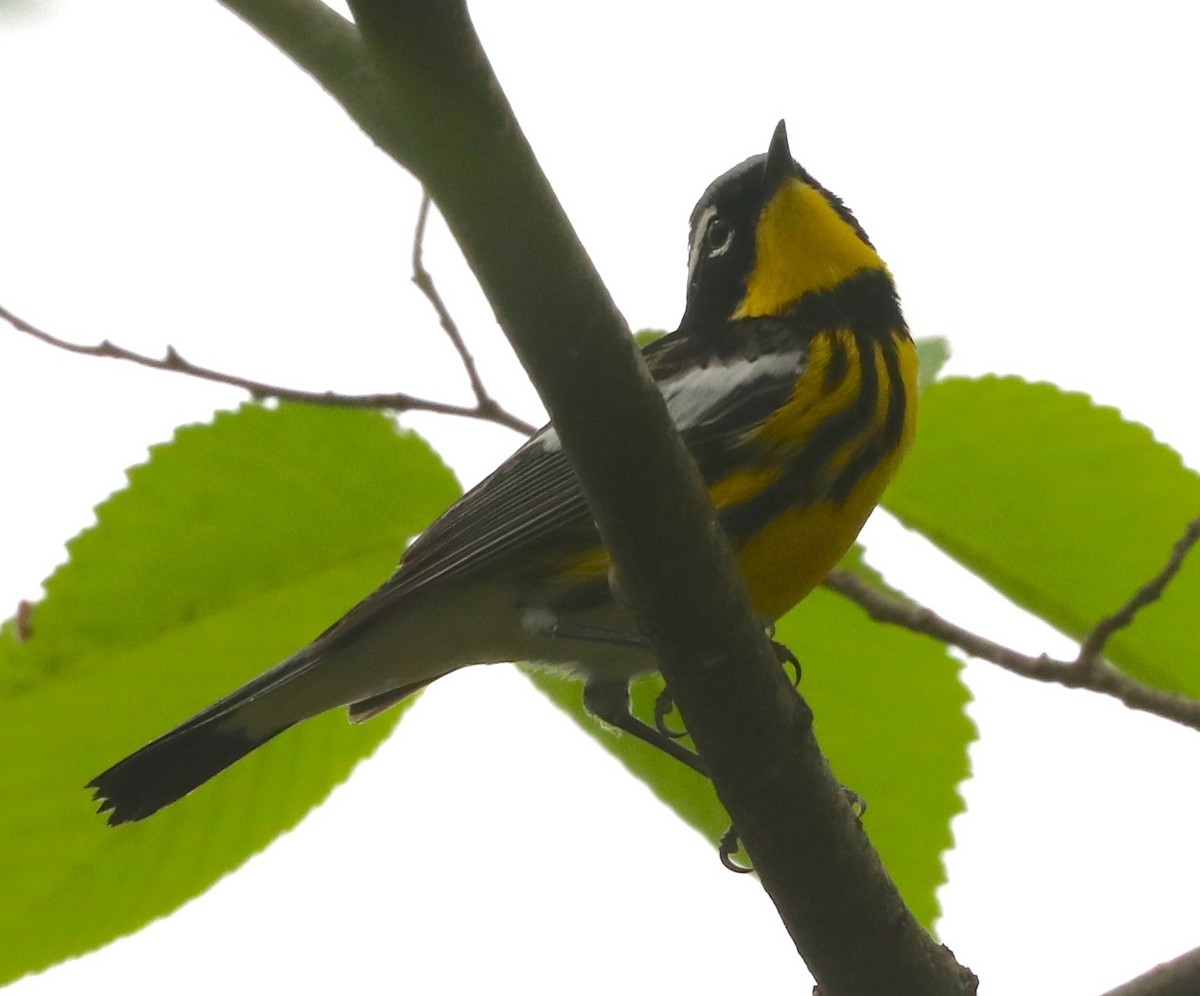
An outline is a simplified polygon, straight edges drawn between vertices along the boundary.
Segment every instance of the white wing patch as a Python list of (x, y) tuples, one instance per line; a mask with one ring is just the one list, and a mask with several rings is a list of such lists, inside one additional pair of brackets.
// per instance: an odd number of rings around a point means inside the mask
[(554, 452), (561, 449), (561, 441), (555, 429), (551, 426), (547, 425), (528, 441), (529, 448), (538, 448), (546, 452)]
[(690, 369), (676, 380), (661, 385), (673, 421), (681, 431), (703, 423), (711, 413), (726, 404), (731, 396), (752, 387), (757, 381), (793, 380), (804, 360), (801, 352), (787, 352), (749, 358), (739, 357), (724, 363), (715, 361), (705, 366)]
[[(754, 386), (794, 380), (804, 365), (806, 354), (799, 350), (749, 357), (735, 357), (725, 362), (713, 361), (702, 367), (693, 367), (673, 378), (658, 382), (677, 430), (683, 431), (705, 423), (715, 413), (727, 407), (731, 396), (753, 391)], [(531, 438), (527, 446), (547, 452), (556, 452), (562, 449), (560, 437), (551, 426), (547, 426)]]

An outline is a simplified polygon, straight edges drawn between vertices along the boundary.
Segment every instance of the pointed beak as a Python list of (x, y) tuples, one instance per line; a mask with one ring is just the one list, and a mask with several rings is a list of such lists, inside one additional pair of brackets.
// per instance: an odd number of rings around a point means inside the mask
[(780, 120), (774, 131), (765, 162), (763, 186), (764, 200), (772, 195), (785, 178), (795, 173), (795, 164), (789, 147), (785, 120)]

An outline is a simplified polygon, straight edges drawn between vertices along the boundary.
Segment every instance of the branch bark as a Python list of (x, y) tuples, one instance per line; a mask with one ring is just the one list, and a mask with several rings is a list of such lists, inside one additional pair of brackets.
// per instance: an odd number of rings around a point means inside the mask
[(974, 979), (915, 923), (875, 856), (811, 734), (811, 714), (786, 681), (753, 613), (694, 466), (673, 429), (629, 333), (550, 190), (507, 104), (460, 0), (358, 0), (351, 5), (370, 56), (364, 60), (353, 28), (305, 0), (223, 0), (317, 79), (380, 146), (419, 177), (437, 202), (544, 401), (573, 460), (619, 572), (622, 588), (656, 648), (679, 708), (766, 888), (826, 996), (890, 993), (929, 996), (974, 992)]
[(1107, 992), (1102, 996), (1193, 996), (1200, 991), (1200, 948), (1196, 948), (1168, 962), (1161, 964), (1132, 980)]

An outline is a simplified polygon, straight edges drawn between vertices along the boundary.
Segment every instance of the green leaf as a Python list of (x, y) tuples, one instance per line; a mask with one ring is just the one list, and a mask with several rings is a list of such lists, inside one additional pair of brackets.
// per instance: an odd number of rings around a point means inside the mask
[[(970, 696), (960, 678), (961, 666), (939, 642), (918, 634), (872, 622), (856, 604), (820, 587), (779, 623), (776, 638), (788, 645), (803, 663), (802, 691), (813, 708), (817, 738), (842, 783), (862, 796), (869, 805), (862, 823), (913, 914), (929, 929), (940, 912), (935, 891), (946, 879), (941, 855), (953, 845), (949, 821), (964, 808), (957, 787), (969, 774), (968, 746), (977, 733), (964, 711)], [(839, 566), (853, 571), (879, 589), (895, 594), (862, 560), (856, 546)]]
[(212, 425), (180, 428), (172, 442), (154, 448), (149, 463), (129, 471), (130, 486), (97, 508), (97, 525), (69, 544), (70, 560), (46, 582), (46, 599), (33, 611), (31, 639), (21, 644), (11, 624), (0, 638), (0, 863), (0, 983), (97, 946), (179, 906), (294, 824), (388, 734), (398, 716), (353, 728), (342, 714), (327, 714), (288, 732), (176, 805), (144, 822), (110, 829), (82, 786), (96, 773), (300, 647), (389, 575), (407, 541), (458, 495), (457, 483), (424, 442), (378, 414), (284, 405), (275, 410), (253, 405), (218, 415)]
[[(818, 740), (841, 780), (869, 802), (863, 824), (913, 912), (928, 927), (939, 914), (935, 894), (945, 877), (940, 855), (952, 844), (949, 820), (963, 808), (956, 787), (968, 774), (967, 746), (974, 737), (974, 728), (963, 712), (968, 695), (959, 678), (960, 665), (935, 640), (871, 622), (857, 606), (825, 589), (818, 589), (778, 623), (776, 638), (790, 647), (803, 664), (802, 691), (815, 710)], [(608, 731), (582, 709), (580, 685), (539, 670), (526, 669), (533, 682), (659, 796), (676, 813), (715, 845), (730, 823), (708, 780), (639, 740)], [(634, 713), (649, 721), (663, 682), (657, 675), (634, 683)], [(879, 579), (862, 566), (855, 551), (845, 563), (878, 585)]]
[(936, 381), (941, 371), (950, 358), (951, 354), (951, 348), (949, 342), (945, 337), (922, 337), (915, 341), (919, 363), (919, 389), (923, 391)]
[[(888, 509), (1017, 602), (1078, 639), (1117, 608), (1162, 568), (1187, 522), (1200, 514), (1200, 478), (1144, 426), (1124, 421), (1116, 410), (1096, 405), (1086, 396), (1015, 378), (986, 377), (977, 380), (949, 379), (931, 386), (922, 397), (919, 431), (914, 451), (884, 500)], [(1163, 596), (1110, 641), (1106, 654), (1116, 666), (1157, 687), (1200, 696), (1200, 556), (1192, 555)]]

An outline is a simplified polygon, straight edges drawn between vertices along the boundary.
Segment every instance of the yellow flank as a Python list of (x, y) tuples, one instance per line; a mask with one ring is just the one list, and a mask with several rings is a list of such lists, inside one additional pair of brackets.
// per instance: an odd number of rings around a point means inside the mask
[[(858, 396), (861, 382), (858, 342), (847, 329), (818, 334), (812, 341), (807, 368), (797, 381), (791, 397), (762, 427), (758, 438), (765, 443), (786, 448), (803, 444), (812, 432), (830, 416), (850, 406)], [(838, 343), (845, 351), (848, 363), (846, 374), (839, 385), (831, 392), (826, 391), (825, 381), (834, 348)]]
[(840, 471), (847, 466), (857, 451), (868, 443), (873, 436), (881, 429), (885, 421), (890, 397), (890, 381), (884, 374), (884, 351), (882, 343), (875, 343), (873, 348), (875, 368), (881, 373), (877, 390), (876, 405), (869, 425), (837, 449), (827, 462), (830, 472)]
[(739, 504), (753, 497), (779, 478), (783, 469), (779, 464), (765, 465), (759, 464), (733, 472), (709, 488), (709, 497), (714, 508), (719, 509)]
[(881, 465), (861, 482), (844, 506), (828, 501), (791, 510), (776, 518), (738, 551), (738, 559), (754, 608), (764, 619), (779, 619), (809, 593), (837, 563), (856, 538), (892, 472), (892, 467)]
[[(779, 464), (764, 465), (760, 464), (734, 472), (709, 488), (709, 498), (715, 508), (719, 509), (744, 502), (778, 479), (783, 469)], [(585, 580), (606, 576), (611, 566), (611, 559), (606, 548), (597, 546), (576, 556), (566, 567), (566, 572), (572, 579)]]
[(831, 289), (863, 268), (884, 268), (883, 261), (838, 214), (822, 193), (795, 177), (786, 179), (763, 210), (757, 227), (756, 244), (757, 261), (748, 281), (746, 294), (731, 317), (735, 319), (779, 315), (808, 292)]
[(611, 558), (606, 548), (597, 546), (575, 557), (565, 568), (567, 575), (575, 579), (582, 580), (593, 579), (606, 576), (610, 570)]
[[(916, 422), (917, 360), (915, 347), (909, 338), (895, 335), (903, 387), (907, 397), (905, 421), (899, 446), (870, 472), (860, 479), (842, 505), (829, 500), (788, 511), (771, 522), (737, 551), (739, 564), (756, 610), (766, 618), (777, 619), (793, 607), (823, 579), (850, 547), (902, 461), (913, 440)], [(879, 397), (871, 426), (839, 451), (836, 463), (844, 466), (854, 452), (885, 424), (888, 402), (887, 378), (881, 378)], [(876, 358), (882, 370), (882, 356)]]
[[(827, 500), (792, 509), (779, 516), (735, 552), (757, 613), (775, 620), (792, 608), (818, 584), (848, 550), (910, 448), (915, 432), (917, 400), (917, 354), (908, 336), (893, 333), (906, 400), (905, 419), (899, 446), (859, 481), (842, 504)], [(767, 462), (733, 472), (710, 487), (709, 496), (717, 509), (745, 502), (777, 479), (786, 467), (788, 448), (800, 446), (823, 420), (852, 404), (860, 391), (861, 375), (857, 341), (848, 330), (838, 330), (815, 337), (809, 367), (798, 382), (791, 398), (760, 430), (761, 441), (777, 446), (774, 457), (767, 456)], [(873, 420), (832, 455), (826, 467), (833, 473), (842, 468), (885, 426), (890, 396), (890, 379), (885, 375), (884, 344), (875, 343), (875, 367), (881, 373)], [(577, 556), (566, 570), (577, 580), (605, 577), (612, 563), (604, 547), (595, 547)], [(836, 340), (842, 344), (849, 360), (846, 375), (832, 393), (824, 393), (825, 374)]]

